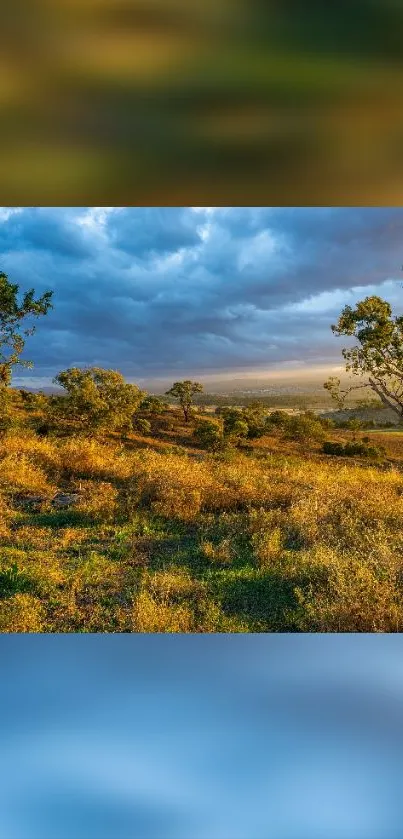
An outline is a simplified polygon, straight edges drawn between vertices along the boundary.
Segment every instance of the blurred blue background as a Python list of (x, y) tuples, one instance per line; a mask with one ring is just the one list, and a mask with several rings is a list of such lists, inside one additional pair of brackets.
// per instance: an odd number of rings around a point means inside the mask
[(403, 772), (403, 640), (398, 636), (27, 636), (0, 637), (3, 675), (0, 696), (2, 730), (0, 804), (0, 839), (272, 839), (379, 839), (403, 836), (402, 788)]

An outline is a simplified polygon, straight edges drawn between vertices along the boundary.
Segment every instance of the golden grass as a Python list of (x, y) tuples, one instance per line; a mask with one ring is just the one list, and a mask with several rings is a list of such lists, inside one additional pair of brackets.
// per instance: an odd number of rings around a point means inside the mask
[[(41, 439), (28, 431), (5, 434), (0, 443), (0, 629), (5, 632), (80, 631), (190, 632), (267, 630), (284, 631), (399, 631), (403, 630), (403, 474), (399, 466), (403, 440), (397, 432), (390, 435), (393, 466), (322, 456), (317, 447), (305, 450), (270, 437), (251, 447), (249, 453), (237, 451), (227, 458), (193, 450), (154, 447), (134, 434), (124, 443), (116, 438), (101, 441), (76, 437)], [(78, 501), (65, 509), (55, 509), (50, 501), (56, 491), (78, 493)], [(36, 494), (42, 502), (35, 508), (29, 502)]]

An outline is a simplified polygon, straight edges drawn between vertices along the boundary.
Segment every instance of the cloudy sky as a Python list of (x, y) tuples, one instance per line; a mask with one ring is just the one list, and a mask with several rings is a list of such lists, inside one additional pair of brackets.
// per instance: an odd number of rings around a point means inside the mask
[(33, 371), (21, 371), (15, 384), (49, 384), (57, 372), (70, 366), (97, 365), (121, 370), (130, 380), (146, 382), (189, 376), (215, 378), (308, 375), (322, 369), (333, 370), (340, 364), (342, 345), (329, 329), (343, 306), (371, 293), (381, 294), (402, 312), (403, 208), (63, 208), (3, 208), (0, 212), (0, 268), (24, 289), (54, 290), (54, 310), (38, 323), (37, 334), (28, 341), (26, 355), (36, 363)]

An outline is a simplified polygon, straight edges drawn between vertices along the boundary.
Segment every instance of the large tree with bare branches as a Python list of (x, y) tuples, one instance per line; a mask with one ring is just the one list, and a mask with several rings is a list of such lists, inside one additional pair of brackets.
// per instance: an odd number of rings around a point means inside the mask
[(361, 382), (342, 389), (340, 379), (332, 377), (323, 385), (342, 408), (346, 396), (354, 390), (361, 388), (370, 387), (386, 407), (391, 408), (403, 421), (403, 316), (392, 316), (392, 308), (388, 302), (377, 296), (371, 296), (357, 303), (355, 307), (345, 306), (337, 323), (330, 328), (338, 336), (350, 336), (355, 338), (357, 342), (354, 346), (343, 349), (342, 353), (346, 363), (346, 371), (353, 376), (361, 378)]

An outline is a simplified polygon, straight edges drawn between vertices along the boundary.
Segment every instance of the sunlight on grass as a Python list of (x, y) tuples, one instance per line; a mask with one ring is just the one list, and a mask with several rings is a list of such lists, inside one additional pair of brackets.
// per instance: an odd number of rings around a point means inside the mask
[[(390, 462), (368, 463), (352, 458), (332, 458), (321, 454), (319, 444), (288, 442), (273, 432), (250, 445), (247, 451), (234, 450), (230, 457), (163, 443), (163, 438), (142, 445), (141, 434), (128, 435), (125, 442), (116, 438), (55, 435), (42, 439), (29, 429), (15, 428), (0, 439), (0, 572), (1, 630), (7, 632), (169, 632), (322, 631), (401, 631), (403, 627), (403, 600), (401, 568), (403, 517), (402, 433), (371, 432), (371, 439), (382, 439)], [(66, 506), (57, 507), (57, 498), (67, 499)]]

